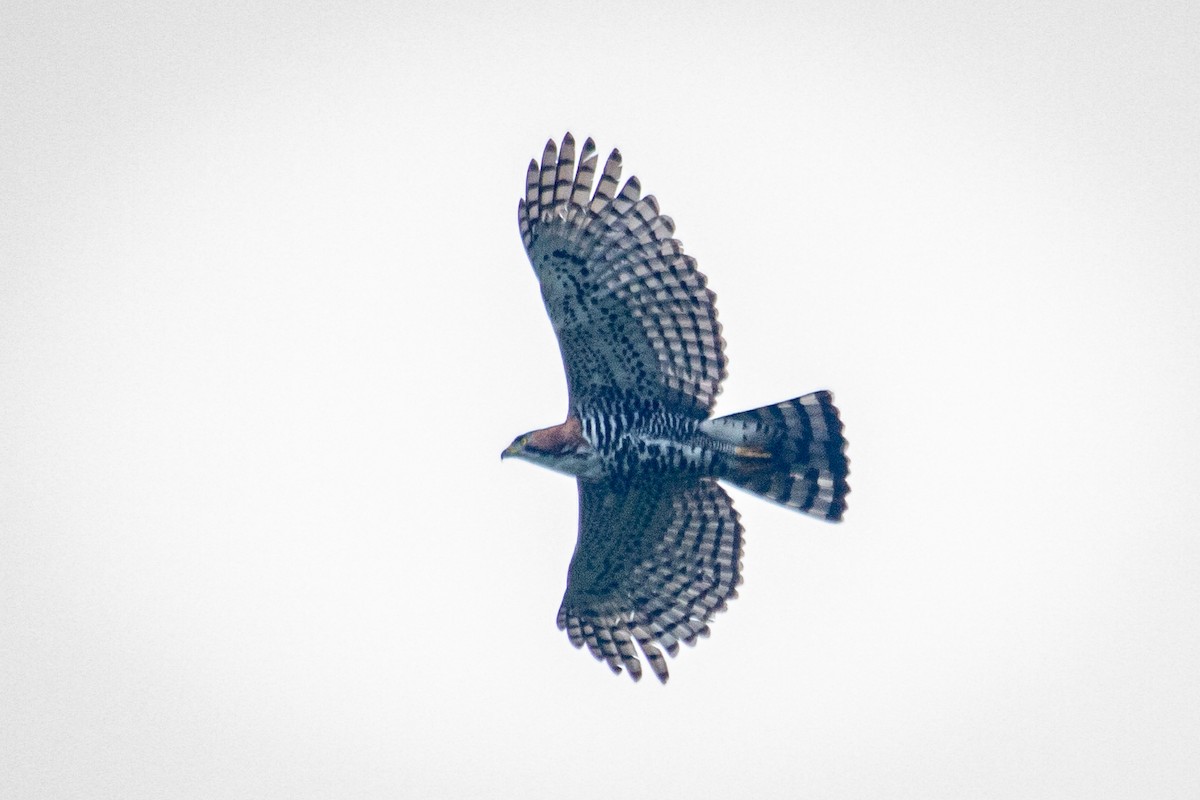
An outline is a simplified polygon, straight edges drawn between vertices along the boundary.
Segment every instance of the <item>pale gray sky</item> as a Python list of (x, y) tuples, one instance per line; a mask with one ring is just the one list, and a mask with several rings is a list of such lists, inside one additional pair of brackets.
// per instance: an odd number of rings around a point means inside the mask
[[(0, 42), (0, 796), (19, 798), (632, 797), (1140, 798), (1200, 796), (1200, 264), (1200, 13), (1194, 3), (618, 4), (250, 4), (6, 4)], [(497, 457), (515, 434), (561, 420), (566, 396), (556, 345), (516, 231), (516, 206), (527, 161), (566, 130), (621, 150), (718, 293), (731, 370), (717, 410), (726, 414), (822, 388), (834, 389), (846, 423), (854, 490), (845, 524), (832, 527), (737, 493), (747, 535), (742, 596), (714, 621), (712, 637), (672, 661), (670, 685), (633, 684), (573, 649), (553, 624), (575, 535), (576, 495), (570, 479)]]

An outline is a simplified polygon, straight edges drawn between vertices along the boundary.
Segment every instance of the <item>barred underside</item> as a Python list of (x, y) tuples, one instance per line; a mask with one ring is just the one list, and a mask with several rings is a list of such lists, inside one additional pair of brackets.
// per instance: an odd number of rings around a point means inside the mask
[(830, 392), (820, 391), (772, 405), (703, 422), (700, 428), (716, 438), (738, 447), (743, 456), (735, 459), (729, 473), (723, 476), (740, 487), (788, 507), (831, 521), (840, 521), (845, 511), (849, 469), (842, 423)]
[(629, 489), (606, 483), (580, 481), (580, 535), (569, 571), (568, 585), (557, 621), (576, 647), (587, 646), (591, 653), (618, 674), (624, 667), (635, 681), (642, 677), (639, 649), (657, 678), (665, 683), (669, 676), (663, 650), (674, 657), (681, 641), (689, 645), (709, 634), (708, 621), (732, 599), (740, 582), (742, 530), (730, 498), (713, 479), (689, 484), (650, 484)]
[(706, 417), (725, 375), (725, 357), (712, 294), (692, 258), (684, 254), (670, 218), (661, 214), (654, 196), (641, 197), (638, 178), (630, 177), (618, 193), (622, 157), (615, 149), (608, 158), (592, 193), (597, 157), (592, 139), (585, 142), (576, 168), (574, 139), (567, 133), (559, 150), (552, 140), (547, 143), (540, 163), (531, 160), (527, 174), (525, 197), (519, 202), (518, 217), (522, 240), (540, 282), (546, 307), (559, 339), (573, 410), (585, 404), (591, 396), (610, 389), (631, 390), (698, 418)]

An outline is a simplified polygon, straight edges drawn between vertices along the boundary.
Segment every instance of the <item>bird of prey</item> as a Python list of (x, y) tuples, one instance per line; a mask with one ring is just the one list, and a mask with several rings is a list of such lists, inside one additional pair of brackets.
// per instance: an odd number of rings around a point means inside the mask
[(619, 188), (621, 154), (612, 150), (594, 187), (598, 151), (589, 137), (576, 160), (575, 143), (569, 132), (558, 147), (548, 140), (540, 162), (531, 160), (518, 210), (519, 229), (559, 343), (570, 397), (565, 422), (518, 436), (503, 453), (576, 477), (579, 497), (578, 537), (557, 622), (577, 648), (585, 646), (617, 674), (625, 668), (636, 682), (643, 674), (638, 649), (660, 682), (669, 679), (664, 650), (674, 657), (680, 641), (690, 644), (709, 634), (708, 621), (732, 599), (741, 580), (742, 525), (719, 479), (787, 507), (824, 520), (840, 521), (846, 508), (848, 464), (841, 423), (830, 392), (820, 391), (757, 409), (715, 418), (709, 415), (727, 368), (712, 290), (673, 234), (674, 224), (632, 176)]

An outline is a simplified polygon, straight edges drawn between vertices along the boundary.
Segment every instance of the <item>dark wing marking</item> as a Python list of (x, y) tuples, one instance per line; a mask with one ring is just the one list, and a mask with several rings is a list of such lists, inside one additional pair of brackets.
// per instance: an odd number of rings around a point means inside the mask
[(639, 648), (659, 681), (667, 682), (668, 668), (660, 647), (674, 657), (680, 641), (690, 644), (709, 633), (707, 621), (734, 597), (741, 577), (742, 528), (729, 496), (713, 479), (703, 479), (695, 483), (646, 483), (628, 489), (605, 483), (579, 481), (580, 509), (579, 539), (569, 570), (568, 585), (557, 620), (577, 648), (586, 645), (591, 653), (618, 674), (625, 667), (636, 682), (642, 675)]
[(640, 183), (632, 176), (617, 193), (622, 157), (615, 149), (607, 160), (593, 194), (597, 157), (592, 139), (585, 141), (576, 170), (574, 139), (567, 133), (560, 150), (548, 141), (540, 164), (534, 159), (528, 167), (525, 197), (519, 202), (518, 217), (523, 242), (541, 285), (544, 301), (559, 340), (573, 411), (587, 405), (589, 400), (617, 388), (641, 399), (657, 399), (669, 407), (699, 418), (707, 417), (724, 377), (726, 364), (713, 295), (693, 260), (673, 237), (674, 223), (660, 212), (654, 196), (640, 197)]

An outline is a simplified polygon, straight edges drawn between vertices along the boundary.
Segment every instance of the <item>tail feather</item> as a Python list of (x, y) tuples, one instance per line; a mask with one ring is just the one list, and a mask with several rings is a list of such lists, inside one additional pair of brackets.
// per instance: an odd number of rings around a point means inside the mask
[(850, 490), (847, 481), (849, 461), (845, 454), (846, 442), (842, 435), (843, 428), (830, 391), (820, 391), (776, 404), (715, 419), (704, 423), (710, 435), (733, 446), (733, 453), (725, 479), (744, 489), (777, 503), (826, 520), (840, 521), (846, 509), (846, 496)]

